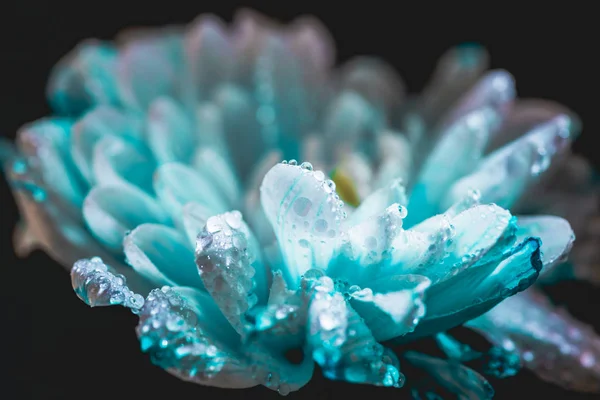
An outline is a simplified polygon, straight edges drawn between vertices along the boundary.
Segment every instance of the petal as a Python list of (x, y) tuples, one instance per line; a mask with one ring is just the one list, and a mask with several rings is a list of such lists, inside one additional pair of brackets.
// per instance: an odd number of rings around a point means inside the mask
[(372, 217), (381, 213), (392, 204), (396, 203), (402, 206), (406, 206), (408, 203), (406, 192), (402, 179), (396, 179), (387, 185), (373, 192), (365, 199), (361, 203), (348, 219), (348, 223), (351, 225), (356, 225)]
[(600, 393), (600, 338), (590, 327), (576, 320), (563, 310), (556, 309), (541, 292), (532, 288), (501, 303), (483, 316), (468, 322), (469, 327), (475, 329), (488, 338), (491, 342), (508, 350), (517, 350), (525, 366), (544, 380), (571, 390), (586, 392)]
[(227, 207), (226, 202), (207, 178), (198, 174), (194, 169), (179, 163), (167, 163), (159, 167), (156, 171), (154, 177), (154, 189), (157, 195), (159, 201), (180, 227), (182, 218), (181, 211), (183, 206), (189, 202), (196, 202), (205, 206), (214, 214), (226, 211)]
[(352, 307), (362, 318), (371, 331), (375, 339), (379, 342), (395, 338), (412, 331), (426, 310), (423, 301), (423, 297), (426, 289), (430, 286), (431, 282), (428, 278), (418, 275), (399, 275), (370, 282), (368, 288), (351, 293), (350, 303)]
[(412, 147), (406, 136), (394, 131), (387, 131), (378, 136), (378, 142), (379, 164), (374, 179), (374, 188), (380, 188), (385, 187), (396, 179), (401, 179), (405, 182), (409, 180), (412, 167)]
[(452, 104), (477, 82), (479, 78), (488, 67), (489, 61), (489, 56), (484, 48), (480, 45), (467, 43), (450, 49), (440, 58), (432, 78), (420, 97), (419, 111), (422, 115), (428, 126), (435, 126), (441, 117), (445, 114)]
[(540, 125), (523, 137), (485, 157), (480, 163), (475, 172), (457, 181), (450, 189), (446, 198), (446, 206), (454, 202), (471, 189), (478, 189), (481, 193), (483, 203), (495, 203), (504, 208), (510, 208), (521, 195), (528, 185), (535, 180), (550, 166), (552, 159), (568, 148), (573, 136), (571, 120), (565, 116), (560, 116), (547, 123)]
[(79, 208), (83, 201), (86, 186), (77, 171), (70, 153), (70, 138), (72, 122), (66, 119), (55, 118), (53, 119), (42, 119), (26, 125), (21, 128), (17, 134), (18, 146), (22, 153), (28, 158), (34, 159), (39, 164), (38, 168), (47, 187), (67, 202)]
[(183, 228), (189, 241), (191, 246), (195, 249), (197, 236), (201, 233), (208, 219), (212, 214), (210, 210), (205, 206), (201, 204), (193, 202), (189, 202), (184, 205), (182, 209), (182, 218)]
[(325, 175), (319, 171), (314, 171), (306, 164), (299, 166), (280, 163), (273, 167), (265, 176), (261, 186), (261, 203), (266, 216), (274, 230), (280, 246), (287, 269), (284, 273), (288, 274), (289, 282), (297, 284), (301, 275), (311, 268), (326, 268), (335, 252), (335, 244), (341, 233), (341, 224), (345, 216), (342, 209), (343, 203), (336, 198), (333, 182), (325, 180)]
[(204, 329), (206, 325), (199, 324), (208, 314), (212, 318), (216, 314), (205, 308), (206, 302), (198, 302), (196, 296), (188, 301), (189, 291), (165, 287), (164, 289), (155, 289), (149, 294), (139, 315), (140, 320), (136, 330), (143, 351), (150, 353), (152, 361), (180, 379), (204, 385), (226, 388), (248, 388), (259, 384), (251, 365), (240, 353), (223, 342), (222, 337)]
[(125, 236), (123, 245), (127, 263), (133, 267), (139, 274), (152, 281), (158, 286), (165, 285), (173, 285), (188, 286), (203, 290), (203, 285), (194, 263), (194, 258), (192, 249), (182, 234), (172, 228), (162, 225), (147, 223), (138, 226)]
[(309, 309), (309, 322), (308, 343), (312, 346), (313, 358), (321, 367), (326, 378), (337, 380), (343, 380), (353, 383), (370, 384), (378, 386), (395, 387), (401, 387), (404, 382), (404, 377), (399, 371), (398, 361), (393, 353), (378, 344), (362, 319), (350, 306), (342, 294), (334, 290), (332, 280), (324, 276), (318, 284)]
[(573, 232), (568, 221), (559, 217), (551, 216), (524, 216), (518, 217), (518, 226), (519, 224), (518, 237), (521, 239), (528, 237), (537, 237), (541, 239), (542, 245), (542, 259), (543, 265), (542, 274), (550, 273), (558, 265), (565, 261), (576, 237)]
[(348, 90), (353, 91), (359, 94), (368, 101), (382, 110), (388, 116), (400, 108), (404, 99), (406, 90), (404, 84), (392, 66), (376, 58), (363, 56), (355, 58), (348, 62), (341, 68), (340, 76), (342, 90)]
[(256, 304), (266, 302), (267, 294), (266, 271), (261, 259), (260, 249), (258, 243), (242, 219), (240, 211), (234, 211), (209, 218), (202, 232), (198, 236), (196, 244), (196, 262), (200, 275), (205, 286), (227, 319), (238, 332), (242, 332), (243, 328), (242, 322), (245, 313)]
[(222, 22), (217, 18), (211, 15), (203, 15), (191, 23), (185, 38), (185, 48), (187, 61), (190, 67), (191, 79), (190, 83), (198, 92), (194, 94), (197, 100), (208, 100), (215, 89), (219, 84), (230, 79), (233, 72), (234, 62), (233, 48), (227, 31)]
[(102, 137), (113, 135), (132, 142), (139, 145), (142, 131), (142, 122), (137, 116), (123, 112), (114, 108), (106, 106), (100, 106), (85, 114), (73, 127), (73, 133), (71, 137), (71, 149), (74, 162), (89, 183), (94, 183), (93, 166), (92, 168), (93, 152), (96, 144)]
[(154, 199), (134, 186), (128, 185), (97, 186), (89, 192), (84, 201), (82, 210), (84, 219), (92, 234), (106, 247), (111, 251), (120, 252), (122, 248), (122, 241), (126, 232), (144, 223), (154, 223), (169, 224), (169, 218)]
[[(445, 390), (456, 396), (459, 400), (491, 400), (494, 395), (494, 390), (485, 378), (476, 372), (465, 366), (455, 361), (444, 360), (426, 355), (421, 353), (411, 351), (404, 354), (404, 358), (415, 367), (426, 371), (434, 380), (438, 384)], [(427, 385), (427, 387), (414, 388), (412, 392), (422, 398), (439, 398), (440, 393), (431, 390), (433, 385)]]
[(540, 256), (540, 245), (538, 239), (531, 238), (515, 247), (505, 255), (503, 260), (481, 265), (476, 264), (450, 279), (433, 286), (428, 290), (426, 301), (427, 314), (421, 321), (413, 333), (406, 336), (408, 340), (444, 331), (459, 325), (484, 313), (506, 298), (526, 289), (536, 280), (542, 267)]
[(240, 203), (241, 194), (239, 181), (235, 173), (231, 168), (229, 163), (216, 151), (212, 148), (208, 147), (199, 148), (194, 157), (193, 166), (201, 175), (209, 178), (212, 183), (214, 188), (219, 191), (223, 198), (226, 199), (228, 205), (234, 206)]
[(62, 115), (76, 116), (93, 107), (100, 104), (106, 104), (119, 105), (117, 85), (115, 78), (115, 72), (117, 61), (117, 51), (112, 45), (95, 40), (86, 40), (59, 61), (52, 70), (48, 81), (47, 94), (50, 103), (55, 111)]
[(349, 205), (356, 206), (360, 204), (362, 200), (372, 192), (373, 170), (370, 160), (361, 153), (353, 151), (343, 155), (339, 163), (331, 173), (332, 180), (336, 183), (337, 191), (341, 198)]
[(160, 163), (175, 162), (189, 163), (192, 159), (193, 153), (197, 145), (197, 140), (194, 135), (192, 123), (190, 119), (175, 101), (167, 97), (161, 97), (151, 102), (147, 117), (147, 130), (148, 144), (154, 155)]
[(420, 222), (430, 215), (440, 212), (440, 203), (453, 182), (470, 172), (478, 163), (483, 154), (492, 130), (497, 125), (498, 115), (491, 108), (483, 108), (474, 111), (460, 118), (445, 131), (426, 160), (417, 178), (411, 193), (409, 207), (411, 212), (407, 219), (409, 225)]
[(136, 186), (147, 193), (153, 195), (152, 180), (152, 175), (156, 165), (155, 161), (147, 150), (140, 150), (133, 145), (118, 137), (110, 135), (99, 140), (94, 148), (93, 159), (92, 164), (95, 181), (99, 185), (106, 185), (131, 184)]

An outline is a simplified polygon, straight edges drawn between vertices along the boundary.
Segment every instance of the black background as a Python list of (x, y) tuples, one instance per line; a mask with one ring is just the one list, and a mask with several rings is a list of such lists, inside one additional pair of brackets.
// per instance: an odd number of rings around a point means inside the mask
[[(585, 132), (574, 148), (600, 166), (598, 139), (600, 125), (597, 44), (600, 31), (591, 8), (560, 7), (513, 5), (503, 2), (482, 2), (473, 7), (440, 9), (431, 2), (417, 11), (408, 2), (379, 3), (375, 2), (339, 3), (321, 1), (316, 4), (289, 1), (228, 3), (222, 1), (178, 2), (81, 1), (77, 2), (2, 0), (0, 13), (0, 134), (13, 139), (18, 126), (50, 113), (44, 95), (45, 83), (51, 66), (80, 40), (89, 37), (109, 39), (124, 27), (189, 22), (199, 13), (214, 12), (229, 22), (235, 9), (241, 6), (251, 7), (286, 22), (301, 14), (314, 14), (331, 30), (338, 47), (338, 60), (343, 61), (354, 55), (367, 54), (380, 56), (397, 67), (412, 92), (422, 88), (440, 54), (449, 47), (467, 41), (480, 42), (491, 51), (493, 67), (506, 68), (517, 78), (519, 96), (553, 99), (567, 105), (581, 116)], [(89, 309), (73, 295), (67, 272), (40, 251), (24, 259), (17, 259), (12, 249), (11, 235), (18, 216), (5, 181), (0, 179), (1, 202), (0, 315), (0, 398), (70, 399), (249, 398), (278, 398), (262, 387), (244, 391), (215, 390), (181, 382), (154, 366), (140, 350), (134, 331), (136, 317), (122, 309)], [(600, 329), (600, 290), (583, 283), (565, 283), (548, 289), (556, 303), (565, 304), (574, 315)], [(515, 377), (494, 383), (498, 399), (540, 397), (571, 399), (594, 398), (568, 392), (539, 380), (526, 371)], [(313, 382), (291, 398), (336, 399), (351, 396), (404, 399), (407, 391), (387, 390), (325, 381), (317, 371)]]

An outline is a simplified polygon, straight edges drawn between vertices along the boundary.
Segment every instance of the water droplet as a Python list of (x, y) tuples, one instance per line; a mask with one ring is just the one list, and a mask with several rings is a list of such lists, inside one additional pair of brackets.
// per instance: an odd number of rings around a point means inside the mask
[(296, 166), (297, 164), (297, 160), (293, 159), (292, 159), (290, 160), (289, 161), (289, 165)]
[(300, 166), (301, 168), (306, 170), (311, 171), (313, 170), (313, 167), (311, 163), (309, 162), (303, 162)]
[(305, 239), (300, 239), (298, 243), (301, 247), (305, 248), (309, 248), (310, 247), (310, 243), (309, 241)]
[(328, 224), (326, 220), (322, 219), (319, 219), (315, 222), (314, 227), (315, 231), (320, 232), (324, 232), (327, 230), (328, 226)]
[(312, 203), (308, 198), (304, 197), (299, 197), (301, 198), (296, 199), (293, 206), (293, 209), (296, 214), (303, 217), (307, 215), (311, 209)]
[(316, 180), (320, 182), (324, 181), (325, 179), (325, 174), (321, 171), (315, 171), (313, 175)]
[(408, 213), (408, 209), (405, 207), (401, 205), (398, 205), (398, 210), (400, 218), (404, 219), (405, 218), (407, 217)]

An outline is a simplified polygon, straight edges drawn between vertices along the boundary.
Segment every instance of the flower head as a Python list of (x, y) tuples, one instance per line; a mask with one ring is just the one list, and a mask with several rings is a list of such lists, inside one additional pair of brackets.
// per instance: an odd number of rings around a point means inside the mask
[[(540, 274), (554, 277), (575, 239), (568, 222), (556, 216), (514, 217), (507, 209), (527, 210), (533, 190), (546, 191), (548, 173), (556, 170), (579, 129), (575, 115), (557, 105), (516, 100), (513, 77), (501, 70), (485, 73), (486, 53), (478, 46), (463, 46), (450, 50), (442, 59), (433, 80), (421, 97), (408, 101), (393, 69), (378, 59), (359, 58), (334, 71), (332, 39), (315, 20), (303, 19), (282, 27), (244, 11), (229, 29), (212, 17), (202, 17), (187, 28), (130, 34), (118, 45), (93, 41), (82, 43), (56, 66), (49, 84), (49, 98), (58, 115), (32, 123), (19, 131), (18, 148), (9, 159), (8, 173), (26, 223), (19, 233), (18, 246), (24, 250), (38, 244), (66, 266), (75, 263), (70, 275), (77, 295), (91, 306), (124, 305), (140, 316), (137, 333), (143, 350), (150, 353), (154, 362), (182, 379), (212, 386), (242, 388), (261, 384), (287, 395), (309, 382), (316, 361), (328, 378), (393, 387), (405, 384), (398, 356), (380, 343), (388, 340), (405, 341), (440, 333), (466, 322), (494, 337), (506, 337), (481, 315), (534, 283)], [(436, 376), (448, 369), (464, 372), (449, 379), (471, 384), (483, 399), (493, 393), (483, 377), (464, 366), (410, 352), (401, 359)], [(300, 362), (290, 361), (289, 353), (302, 353)]]

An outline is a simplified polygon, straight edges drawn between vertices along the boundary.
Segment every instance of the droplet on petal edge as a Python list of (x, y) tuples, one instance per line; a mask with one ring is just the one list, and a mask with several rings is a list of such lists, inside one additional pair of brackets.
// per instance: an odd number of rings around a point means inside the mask
[(72, 285), (77, 296), (90, 307), (120, 305), (129, 308), (134, 312), (138, 312), (144, 304), (144, 298), (139, 294), (133, 293), (126, 284), (124, 276), (116, 275), (109, 271), (108, 267), (98, 256), (91, 259), (83, 259), (76, 262), (71, 271), (71, 275)]

